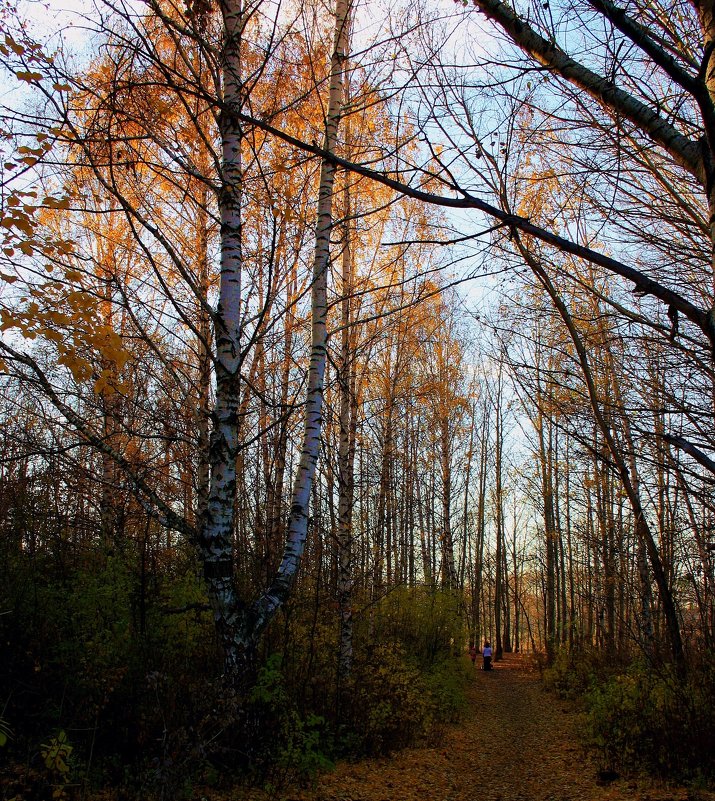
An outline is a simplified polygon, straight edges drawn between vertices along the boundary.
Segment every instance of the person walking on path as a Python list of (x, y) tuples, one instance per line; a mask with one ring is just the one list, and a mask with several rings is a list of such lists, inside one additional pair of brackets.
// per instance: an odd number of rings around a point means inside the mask
[(475, 644), (472, 642), (469, 647), (469, 655), (473, 666), (475, 666), (476, 659), (477, 655), (477, 650)]
[(492, 648), (489, 641), (485, 641), (482, 653), (483, 657), (483, 670), (487, 671), (492, 669), (491, 661), (492, 659)]

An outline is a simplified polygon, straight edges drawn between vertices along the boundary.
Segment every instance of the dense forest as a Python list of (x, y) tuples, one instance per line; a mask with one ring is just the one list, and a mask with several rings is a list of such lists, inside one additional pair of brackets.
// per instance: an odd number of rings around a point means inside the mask
[(88, 0), (70, 12), (7, 1), (0, 16), (0, 63), (3, 69), (0, 246), (0, 678), (0, 785), (5, 799), (83, 798), (110, 787), (129, 798), (192, 798), (192, 786), (262, 785), (279, 794), (346, 757), (377, 755), (435, 737), (464, 711), (470, 646), (491, 641), (497, 663), (510, 652), (529, 655), (554, 693), (585, 705), (584, 736), (610, 766), (706, 784), (715, 777), (715, 596), (715, 4), (710, 0), (594, 0), (433, 2), (213, 0)]

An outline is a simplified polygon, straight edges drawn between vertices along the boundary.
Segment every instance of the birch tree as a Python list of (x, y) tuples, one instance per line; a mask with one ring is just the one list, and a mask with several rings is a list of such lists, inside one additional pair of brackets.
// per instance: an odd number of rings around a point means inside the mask
[[(259, 7), (230, 2), (219, 5), (219, 15), (198, 7), (180, 11), (168, 4), (155, 3), (148, 14), (125, 10), (109, 41), (110, 58), (99, 65), (92, 80), (63, 73), (62, 60), (46, 60), (42, 67), (65, 82), (66, 94), (46, 92), (42, 74), (33, 80), (59, 118), (58, 134), (87, 166), (136, 236), (137, 247), (154, 267), (156, 277), (166, 290), (167, 279), (153, 248), (156, 244), (196, 297), (200, 311), (198, 324), (185, 314), (176, 295), (168, 295), (180, 320), (196, 332), (201, 353), (200, 382), (207, 379), (206, 357), (213, 340), (206, 327), (207, 314), (212, 320), (215, 349), (212, 361), (215, 386), (209, 454), (210, 478), (198, 478), (207, 502), (200, 502), (195, 527), (190, 518), (182, 520), (150, 481), (134, 480), (134, 489), (163, 524), (180, 530), (198, 545), (229, 675), (245, 676), (260, 635), (291, 590), (305, 542), (311, 484), (318, 452), (325, 353), (326, 294), (335, 167), (325, 159), (319, 189), (313, 276), (312, 355), (308, 373), (304, 446), (294, 485), (285, 551), (277, 574), (264, 591), (250, 603), (239, 595), (234, 576), (234, 508), (245, 359), (260, 328), (246, 328), (246, 312), (254, 303), (254, 287), (246, 281), (245, 220), (247, 167), (255, 165), (251, 141), (239, 117), (266, 62), (257, 57), (251, 20)], [(198, 265), (188, 265), (177, 242), (173, 242), (138, 186), (151, 173), (173, 186), (195, 180), (198, 217), (209, 208), (206, 187), (216, 194), (216, 215), (220, 229), (220, 260), (216, 310), (209, 309), (205, 245)], [(342, 3), (337, 10), (329, 75), (324, 147), (334, 151), (342, 108), (342, 85), (347, 46), (348, 6)], [(6, 345), (6, 353), (43, 383), (50, 398), (89, 443), (96, 445), (124, 474), (130, 465), (110, 439), (98, 434), (65, 402), (32, 358)], [(179, 123), (192, 130), (203, 156), (185, 144)], [(266, 292), (256, 313), (259, 324), (268, 314), (272, 293)], [(169, 112), (166, 96), (172, 96), (178, 105), (162, 119), (155, 113), (160, 107)], [(165, 95), (144, 89), (164, 80)], [(205, 171), (211, 160), (218, 171), (216, 181)], [(150, 156), (151, 146), (164, 153), (165, 159)], [(209, 401), (205, 386), (201, 391), (204, 405)], [(85, 102), (80, 113), (73, 104)]]

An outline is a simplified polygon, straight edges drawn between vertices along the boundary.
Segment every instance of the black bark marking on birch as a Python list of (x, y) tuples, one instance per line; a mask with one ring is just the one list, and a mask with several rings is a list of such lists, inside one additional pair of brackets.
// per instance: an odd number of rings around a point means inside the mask
[(215, 560), (208, 560), (204, 562), (204, 577), (207, 579), (217, 580), (231, 578), (233, 575), (233, 561), (230, 559), (219, 559)]

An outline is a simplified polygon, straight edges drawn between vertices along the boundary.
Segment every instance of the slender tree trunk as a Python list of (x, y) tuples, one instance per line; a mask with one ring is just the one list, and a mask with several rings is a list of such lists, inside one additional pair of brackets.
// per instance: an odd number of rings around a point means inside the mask
[[(327, 305), (327, 281), (330, 252), (330, 240), (333, 227), (333, 205), (335, 166), (324, 158), (321, 165), (311, 299), (311, 352), (307, 386), (302, 450), (293, 486), (287, 540), (280, 566), (271, 586), (253, 607), (254, 625), (253, 637), (260, 634), (277, 610), (287, 599), (296, 576), (307, 534), (310, 498), (318, 459), (322, 424), (323, 386), (327, 355), (326, 339)], [(350, 6), (348, 0), (337, 0), (324, 147), (325, 151), (332, 152), (336, 149), (338, 128), (343, 108), (343, 80), (347, 56)]]
[(503, 656), (502, 625), (502, 611), (503, 607), (504, 579), (503, 569), (504, 563), (504, 530), (503, 507), (502, 470), (503, 434), (502, 425), (502, 392), (501, 369), (500, 369), (495, 408), (495, 518), (496, 536), (494, 614), (496, 646), (494, 652), (495, 661), (501, 660)]
[[(652, 593), (645, 544), (640, 537), (636, 544), (636, 561), (639, 580), (639, 596), (640, 600), (637, 621), (642, 644), (645, 651), (652, 655), (654, 646), (654, 636), (652, 606)], [(634, 493), (640, 497), (640, 476), (636, 460), (635, 449), (629, 419), (624, 407), (623, 399), (619, 383), (611, 360), (609, 357), (610, 379), (616, 403), (615, 407), (621, 410), (620, 419), (633, 489)], [(659, 461), (659, 477), (663, 471)]]
[(470, 433), (468, 449), (464, 488), (462, 532), (462, 548), (460, 554), (460, 559), (458, 575), (458, 584), (460, 588), (464, 588), (465, 584), (465, 575), (468, 558), (469, 526), (469, 496), (472, 472), (475, 429), (475, 409), (473, 403), (470, 408)]
[(455, 589), (457, 583), (454, 552), (454, 547), (451, 523), (451, 496), (452, 490), (450, 434), (449, 429), (449, 418), (445, 412), (440, 421), (440, 458), (442, 481), (442, 552), (443, 570), (442, 579), (443, 587), (447, 589)]
[(541, 484), (543, 508), (546, 559), (545, 570), (545, 632), (547, 663), (552, 665), (555, 655), (556, 621), (556, 601), (555, 574), (556, 570), (555, 547), (556, 532), (553, 497), (552, 469), (552, 455), (546, 437), (545, 427), (547, 423), (542, 409), (543, 405), (543, 395), (539, 389), (537, 404), (537, 428), (541, 474)]
[(351, 209), (349, 184), (347, 182), (343, 190), (345, 220), (343, 227), (341, 320), (341, 346), (338, 376), (339, 408), (338, 485), (338, 568), (337, 591), (340, 620), (338, 680), (341, 691), (351, 671), (353, 654), (352, 637), (353, 626), (352, 611), (353, 577), (352, 514), (354, 488), (354, 469), (356, 426), (355, 372), (354, 363), (354, 335), (352, 329), (351, 298), (353, 283), (353, 264), (350, 227)]
[(519, 653), (521, 649), (521, 645), (520, 628), (521, 624), (520, 593), (520, 571), (518, 561), (518, 554), (517, 531), (518, 526), (516, 506), (516, 498), (514, 501), (512, 557), (513, 589), (514, 623), (514, 652)]
[(485, 408), (480, 449), (480, 464), (478, 484), (478, 495), (476, 525), (475, 566), (474, 564), (475, 582), (473, 590), (474, 604), (474, 622), (475, 642), (479, 644), (484, 628), (482, 624), (484, 585), (484, 551), (486, 532), (486, 502), (489, 442), (488, 435), (489, 421), (488, 410)]
[(417, 469), (419, 458), (418, 452), (419, 428), (415, 427), (412, 437), (413, 459), (413, 463), (415, 467), (414, 482), (417, 510), (417, 520), (419, 528), (419, 535), (422, 565), (425, 584), (428, 586), (432, 586), (434, 582), (428, 537), (426, 528), (427, 520), (424, 507), (421, 478)]
[(198, 327), (197, 358), (198, 362), (196, 426), (197, 434), (196, 511), (197, 528), (201, 531), (206, 524), (208, 505), (210, 474), (209, 453), (210, 431), (210, 391), (212, 375), (212, 349), (211, 320), (208, 303), (209, 283), (208, 228), (208, 189), (203, 183), (198, 206), (196, 223), (197, 235), (198, 264), (197, 287), (199, 295), (197, 300), (198, 312)]
[(222, 167), (219, 209), (221, 224), (221, 251), (218, 307), (214, 318), (216, 354), (215, 364), (216, 396), (213, 412), (214, 426), (210, 440), (210, 478), (207, 510), (199, 544), (202, 552), (204, 573), (216, 625), (224, 650), (227, 674), (237, 676), (245, 675), (251, 660), (252, 644), (241, 629), (239, 620), (242, 606), (237, 596), (233, 578), (233, 516), (236, 487), (236, 460), (238, 452), (238, 409), (240, 397), (242, 282), (242, 224), (241, 220), (242, 170), (242, 131), (233, 113), (241, 110), (244, 100), (241, 72), (241, 41), (245, 21), (241, 3), (234, 0), (224, 0), (221, 5), (224, 27), (224, 46), (222, 56), (224, 84), (224, 105), (220, 120)]
[(565, 495), (566, 537), (568, 572), (569, 612), (568, 639), (569, 650), (573, 651), (575, 645), (576, 631), (575, 585), (574, 574), (574, 557), (571, 518), (571, 476), (570, 453), (570, 440), (567, 436), (566, 444), (565, 467)]

